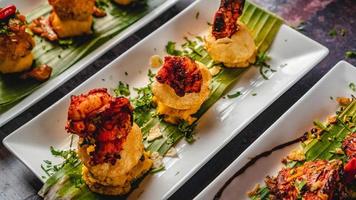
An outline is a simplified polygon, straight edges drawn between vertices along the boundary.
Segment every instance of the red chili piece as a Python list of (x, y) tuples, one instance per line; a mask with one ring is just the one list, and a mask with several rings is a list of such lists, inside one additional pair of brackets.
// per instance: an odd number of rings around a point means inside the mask
[(345, 174), (345, 179), (346, 183), (350, 183), (354, 181), (355, 181), (356, 171), (356, 158), (352, 158), (345, 166), (344, 168)]
[(12, 15), (16, 13), (16, 6), (14, 5), (10, 5), (6, 7), (1, 9), (0, 12), (0, 20), (6, 19), (7, 18)]

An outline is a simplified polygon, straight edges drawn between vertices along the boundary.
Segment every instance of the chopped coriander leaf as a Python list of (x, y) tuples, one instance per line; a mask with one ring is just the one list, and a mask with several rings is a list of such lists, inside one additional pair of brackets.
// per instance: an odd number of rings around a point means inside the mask
[(59, 41), (58, 39), (58, 44), (62, 46), (67, 47), (73, 44), (74, 40), (73, 42), (73, 39), (60, 39)]
[(105, 7), (109, 7), (109, 0), (96, 0), (95, 4), (97, 8), (98, 7), (100, 9), (104, 9)]
[(256, 61), (254, 65), (258, 67), (259, 67), (259, 69), (260, 73), (265, 80), (267, 80), (269, 79), (266, 74), (266, 73), (271, 72), (276, 72), (276, 70), (271, 68), (271, 66), (269, 64), (265, 63), (271, 59), (266, 53), (260, 53), (257, 57)]
[(200, 12), (198, 11), (195, 16), (196, 20), (197, 19), (199, 18)]
[(178, 50), (177, 51), (175, 47), (176, 43), (175, 42), (169, 41), (166, 46), (166, 52), (171, 55), (175, 55), (177, 56), (182, 54), (182, 52)]
[(294, 184), (294, 185), (298, 190), (298, 192), (302, 191), (302, 190), (306, 184), (306, 181), (304, 180), (296, 180)]
[(356, 58), (356, 51), (350, 51), (352, 50), (348, 51), (345, 53), (345, 57), (348, 58)]
[(334, 28), (330, 30), (328, 34), (330, 35), (328, 36), (333, 36), (331, 37), (337, 36), (337, 32), (335, 28)]
[(213, 25), (209, 22), (207, 22), (208, 27), (209, 26), (211, 26)]
[(130, 92), (129, 85), (124, 83), (120, 81), (117, 87), (117, 88), (114, 89), (114, 92), (116, 96), (129, 96), (130, 94)]
[(153, 173), (157, 173), (166, 169), (165, 168), (163, 165), (157, 168), (152, 168), (150, 171), (150, 173), (155, 174)]
[(152, 83), (154, 80), (155, 75), (151, 70), (150, 68), (148, 71), (147, 77), (148, 75), (150, 83)]
[(252, 96), (256, 96), (257, 94), (258, 93), (253, 93)]
[(231, 98), (235, 98), (240, 96), (242, 93), (239, 91), (236, 92), (236, 93), (229, 95), (226, 96), (231, 99)]
[(181, 121), (178, 125), (178, 129), (183, 133), (184, 133), (185, 138), (188, 143), (193, 143), (195, 141), (194, 136), (195, 128), (197, 124), (194, 123), (190, 125), (185, 121)]
[(330, 98), (330, 100), (333, 100), (334, 99), (331, 95)]
[(349, 85), (349, 87), (352, 91), (356, 92), (356, 87), (355, 83), (351, 82)]
[(73, 167), (77, 166), (80, 162), (75, 151), (70, 149), (71, 150), (58, 150), (51, 146), (50, 149), (52, 155), (56, 157), (59, 157), (65, 160), (63, 162), (58, 164), (53, 164), (51, 161), (47, 160), (43, 160), (44, 164), (41, 164), (41, 167), (44, 172), (49, 176), (51, 176), (55, 173), (63, 168), (64, 166), (69, 165), (73, 166)]

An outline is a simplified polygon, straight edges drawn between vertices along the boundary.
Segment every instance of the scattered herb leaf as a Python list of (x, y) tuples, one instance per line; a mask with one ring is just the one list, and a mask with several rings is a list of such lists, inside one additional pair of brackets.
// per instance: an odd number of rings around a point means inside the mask
[(114, 89), (114, 92), (117, 97), (122, 96), (129, 96), (130, 94), (130, 92), (129, 85), (124, 83), (120, 81), (117, 87), (117, 88)]
[(239, 97), (242, 93), (239, 91), (236, 92), (236, 93), (229, 95), (226, 96), (231, 99), (231, 98), (235, 98)]
[(193, 143), (195, 140), (196, 139), (192, 136), (194, 136), (195, 128), (197, 124), (195, 123), (194, 123), (191, 125), (190, 125), (185, 121), (181, 121), (178, 125), (178, 129), (183, 133), (184, 133), (185, 138), (188, 143)]
[(337, 36), (337, 32), (335, 28), (334, 28), (330, 30), (328, 34), (329, 34), (329, 36), (333, 37)]
[(353, 51), (349, 50), (351, 51), (346, 51), (345, 56), (347, 58), (356, 58), (356, 51)]
[(177, 56), (182, 54), (182, 52), (178, 50), (176, 50), (176, 43), (171, 41), (169, 41), (166, 46), (166, 52), (171, 55), (175, 55)]
[(351, 82), (349, 85), (349, 87), (352, 91), (356, 92), (356, 87), (355, 83)]

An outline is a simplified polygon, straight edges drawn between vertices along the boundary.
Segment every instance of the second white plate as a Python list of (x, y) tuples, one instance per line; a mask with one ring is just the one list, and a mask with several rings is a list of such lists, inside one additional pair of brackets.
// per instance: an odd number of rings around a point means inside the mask
[[(198, 139), (191, 146), (182, 140), (176, 147), (178, 151), (178, 158), (164, 159), (166, 170), (157, 174), (147, 176), (130, 196), (140, 195), (141, 199), (160, 199), (169, 197), (175, 191), (228, 142), (274, 101), (326, 56), (328, 49), (287, 26), (283, 25), (278, 33), (269, 53), (272, 58), (270, 64), (276, 71), (269, 80), (264, 80), (259, 73), (258, 68), (252, 67), (245, 72), (231, 90), (232, 92), (243, 91), (243, 95), (235, 99), (220, 99), (200, 120), (197, 132)], [(194, 3), (179, 15), (128, 51), (81, 85), (76, 89), (37, 117), (10, 135), (3, 141), (6, 147), (12, 152), (40, 178), (44, 173), (40, 166), (44, 159), (54, 160), (49, 151), (49, 145), (59, 148), (68, 147), (69, 141), (69, 135), (64, 131), (67, 115), (67, 110), (71, 95), (83, 93), (95, 88), (115, 88), (119, 81), (127, 82), (132, 88), (146, 85), (148, 81), (147, 74), (149, 59), (153, 54), (166, 55), (165, 46), (168, 41), (182, 42), (184, 36), (205, 34), (208, 28), (207, 21), (211, 21), (215, 11), (219, 5), (219, 1), (209, 1), (201, 0)], [(196, 20), (196, 12), (201, 13)]]
[[(246, 150), (220, 175), (205, 189), (195, 198), (204, 200), (213, 199), (216, 194), (226, 181), (236, 173), (240, 169), (252, 158), (261, 153), (269, 150), (276, 146), (298, 138), (313, 126), (313, 121), (317, 119), (324, 120), (330, 115), (335, 113), (338, 107), (338, 103), (334, 100), (337, 97), (356, 95), (349, 87), (349, 83), (356, 83), (356, 68), (345, 61), (341, 61), (292, 107), (282, 116)], [(269, 156), (260, 159), (250, 167), (242, 174), (234, 179), (226, 188), (222, 194), (221, 199), (243, 199), (248, 199), (246, 193), (252, 189), (258, 183), (264, 185), (264, 178), (268, 175), (276, 175), (283, 165), (281, 161), (291, 150), (296, 148), (300, 144), (295, 144), (274, 152)]]

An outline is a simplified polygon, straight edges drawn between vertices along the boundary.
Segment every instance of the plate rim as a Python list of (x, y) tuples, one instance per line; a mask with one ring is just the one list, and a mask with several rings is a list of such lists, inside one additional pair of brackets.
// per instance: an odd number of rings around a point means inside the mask
[(227, 167), (213, 179), (213, 181), (208, 184), (203, 190), (194, 197), (194, 200), (202, 199), (205, 195), (209, 194), (210, 190), (213, 190), (215, 185), (222, 179), (227, 178), (224, 176), (228, 176), (228, 174), (233, 172), (239, 170), (243, 165), (236, 169), (236, 165), (245, 158), (247, 157), (248, 153), (254, 149), (257, 143), (259, 143), (267, 137), (281, 122), (285, 117), (289, 115), (297, 109), (305, 100), (312, 93), (317, 90), (322, 83), (329, 77), (334, 75), (339, 68), (350, 68), (356, 72), (356, 67), (350, 63), (344, 60), (340, 60), (325, 74), (306, 92), (286, 111), (271, 125), (252, 143)]

